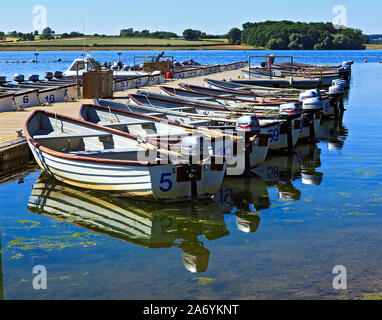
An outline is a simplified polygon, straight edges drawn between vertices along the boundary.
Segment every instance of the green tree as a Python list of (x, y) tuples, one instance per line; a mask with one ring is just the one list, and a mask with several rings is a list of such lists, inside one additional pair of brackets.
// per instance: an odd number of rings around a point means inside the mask
[(132, 37), (134, 36), (134, 32), (133, 28), (129, 28), (127, 29), (122, 29), (120, 32), (120, 36), (123, 37)]
[(40, 38), (45, 40), (49, 40), (54, 38), (53, 35), (55, 32), (49, 27), (48, 27), (43, 30), (41, 35)]
[(202, 33), (201, 31), (197, 30), (189, 29), (185, 29), (183, 33), (183, 37), (188, 41), (198, 40), (200, 37)]
[(226, 36), (230, 44), (239, 44), (241, 43), (241, 39), (242, 31), (240, 29), (236, 28), (231, 28), (233, 29), (230, 29)]

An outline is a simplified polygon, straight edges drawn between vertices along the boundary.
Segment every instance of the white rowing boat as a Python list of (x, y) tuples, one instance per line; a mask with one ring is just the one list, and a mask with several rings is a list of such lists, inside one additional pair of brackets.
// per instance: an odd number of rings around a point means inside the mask
[(159, 143), (154, 145), (142, 140), (137, 136), (109, 128), (103, 127), (73, 118), (44, 111), (35, 111), (27, 120), (24, 130), (29, 146), (37, 162), (43, 171), (60, 181), (68, 184), (88, 189), (112, 192), (121, 196), (139, 196), (154, 200), (173, 201), (184, 201), (209, 198), (218, 190), (224, 177), (226, 167), (226, 163), (218, 164), (214, 156), (206, 155), (197, 142), (203, 143), (201, 139), (182, 141), (180, 146), (181, 153), (162, 149)]

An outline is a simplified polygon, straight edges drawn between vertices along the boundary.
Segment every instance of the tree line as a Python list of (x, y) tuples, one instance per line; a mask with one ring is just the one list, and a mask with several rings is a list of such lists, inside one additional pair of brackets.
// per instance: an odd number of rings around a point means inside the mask
[[(308, 23), (284, 21), (270, 21), (253, 23), (249, 22), (243, 24), (242, 29), (234, 28), (230, 29), (226, 35), (213, 35), (197, 30), (189, 28), (182, 33), (183, 38), (188, 41), (192, 41), (206, 39), (226, 38), (230, 44), (238, 45), (242, 44), (274, 50), (340, 50), (344, 49), (353, 50), (363, 49), (365, 44), (372, 42), (377, 42), (381, 41), (380, 35), (365, 36), (360, 29), (348, 28), (338, 28), (331, 23)], [(37, 31), (30, 33), (23, 33), (14, 31), (7, 34), (10, 37), (17, 37), (19, 41), (34, 41), (36, 36), (44, 40), (49, 40), (58, 37), (62, 39), (81, 37), (85, 34), (78, 32), (64, 33), (59, 36), (50, 28), (46, 27), (40, 35)], [(161, 39), (180, 38), (176, 33), (165, 31), (159, 31), (151, 32), (148, 30), (137, 31), (132, 28), (127, 28), (120, 31), (119, 37), (129, 38), (133, 37), (140, 38), (152, 38)], [(0, 40), (4, 40), (7, 36), (4, 32), (0, 32)], [(106, 35), (102, 35), (94, 34), (95, 37), (106, 37)]]
[(287, 21), (265, 21), (267, 22), (252, 23), (248, 22), (243, 25), (243, 31), (235, 28), (229, 32), (235, 36), (233, 40), (237, 43), (266, 48), (272, 50), (355, 50), (364, 49), (364, 44), (368, 44), (370, 40), (368, 36), (363, 34), (361, 30), (357, 29), (343, 27), (339, 28), (330, 23), (306, 23)]

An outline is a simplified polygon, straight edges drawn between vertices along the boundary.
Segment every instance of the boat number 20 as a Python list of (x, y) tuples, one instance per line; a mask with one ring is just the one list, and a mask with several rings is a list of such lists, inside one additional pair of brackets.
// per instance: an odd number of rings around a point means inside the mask
[(168, 192), (173, 188), (173, 184), (171, 180), (169, 179), (167, 179), (173, 175), (170, 173), (162, 173), (160, 183), (160, 190), (163, 192)]
[(268, 134), (272, 135), (272, 137), (270, 141), (271, 142), (276, 142), (278, 141), (280, 137), (280, 133), (279, 129), (275, 128), (277, 129), (270, 129), (268, 132)]

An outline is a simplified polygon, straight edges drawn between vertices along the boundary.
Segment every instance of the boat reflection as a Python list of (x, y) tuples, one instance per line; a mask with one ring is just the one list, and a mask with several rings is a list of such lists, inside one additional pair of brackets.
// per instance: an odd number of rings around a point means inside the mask
[[(220, 205), (224, 213), (233, 213), (238, 217), (242, 214), (252, 213), (251, 217), (253, 217), (253, 213), (269, 208), (272, 204), (269, 196), (269, 189), (278, 189), (278, 201), (298, 201), (301, 197), (301, 191), (296, 188), (293, 182), (297, 180), (301, 180), (303, 184), (312, 185), (320, 185), (323, 179), (323, 173), (317, 171), (321, 166), (321, 159), (320, 161), (321, 150), (314, 144), (298, 144), (295, 148), (296, 154), (272, 154), (261, 164), (251, 171), (252, 175), (243, 177), (229, 177), (225, 179), (221, 188), (214, 198), (216, 202)], [(256, 232), (260, 218), (256, 215), (251, 223), (252, 227), (244, 228), (239, 218), (237, 221), (238, 227), (241, 231), (255, 230)]]
[(343, 112), (337, 120), (333, 119), (324, 119), (321, 123), (318, 135), (318, 139), (322, 142), (328, 142), (328, 150), (333, 151), (338, 151), (342, 150), (349, 133), (347, 128), (343, 124), (342, 119), (343, 121)]
[(221, 209), (214, 201), (207, 202), (195, 205), (189, 204), (175, 204), (170, 207), (166, 204), (135, 202), (131, 200), (109, 197), (89, 191), (84, 191), (58, 183), (42, 175), (34, 186), (29, 199), (28, 210), (34, 213), (45, 215), (67, 223), (71, 223), (95, 232), (126, 241), (130, 243), (148, 248), (169, 248), (173, 247), (181, 249), (183, 262), (186, 269), (191, 272), (202, 273), (207, 270), (209, 261), (210, 253), (199, 238), (203, 236), (205, 240), (212, 241), (229, 235)]

